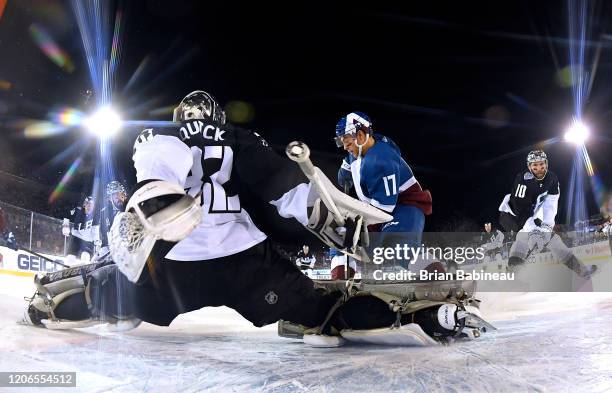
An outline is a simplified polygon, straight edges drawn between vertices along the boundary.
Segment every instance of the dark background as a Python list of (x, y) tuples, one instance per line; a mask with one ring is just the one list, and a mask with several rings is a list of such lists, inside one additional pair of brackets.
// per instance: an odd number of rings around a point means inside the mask
[[(304, 139), (315, 152), (314, 160), (333, 178), (343, 156), (332, 141), (336, 120), (349, 111), (362, 110), (373, 119), (375, 129), (396, 141), (421, 184), (432, 191), (435, 213), (427, 219), (426, 230), (478, 230), (484, 221), (497, 219), (497, 208), (517, 172), (524, 169), (527, 151), (544, 147), (549, 156), (550, 168), (560, 176), (562, 191), (558, 221), (564, 220), (574, 147), (562, 142), (544, 145), (540, 142), (561, 136), (575, 112), (572, 89), (559, 83), (559, 70), (569, 65), (569, 11), (579, 2), (428, 2), (427, 6), (378, 2), (373, 4), (293, 2), (277, 5), (226, 2), (149, 0), (109, 3), (111, 9), (121, 8), (123, 20), (122, 48), (114, 88), (113, 102), (127, 119), (169, 120), (171, 113), (157, 109), (176, 105), (185, 94), (198, 88), (211, 92), (221, 103), (229, 103), (228, 113), (235, 122), (257, 130), (281, 151), (290, 140)], [(57, 1), (9, 0), (0, 21), (0, 79), (11, 83), (0, 89), (0, 180), (5, 192), (19, 189), (14, 182), (35, 181), (37, 191), (18, 199), (23, 207), (62, 218), (64, 206), (76, 204), (92, 188), (97, 149), (95, 141), (76, 128), (42, 139), (24, 138), (22, 119), (46, 119), (62, 105), (89, 111), (96, 96), (88, 100), (86, 91), (92, 88), (79, 31), (70, 2)], [(588, 2), (584, 67), (592, 75), (593, 63), (598, 65), (583, 113), (595, 135), (586, 147), (603, 184), (610, 184), (609, 132), (612, 36), (608, 36), (612, 15), (611, 4)], [(71, 72), (56, 66), (36, 45), (27, 29), (34, 23), (44, 28), (75, 63)], [(136, 130), (126, 127), (111, 143), (118, 175), (133, 183), (131, 148)], [(66, 193), (54, 204), (45, 201), (80, 152), (86, 152), (84, 162), (68, 184)], [(588, 211), (592, 214), (599, 210), (592, 192), (587, 190)], [(246, 119), (234, 110), (242, 104), (248, 109)]]

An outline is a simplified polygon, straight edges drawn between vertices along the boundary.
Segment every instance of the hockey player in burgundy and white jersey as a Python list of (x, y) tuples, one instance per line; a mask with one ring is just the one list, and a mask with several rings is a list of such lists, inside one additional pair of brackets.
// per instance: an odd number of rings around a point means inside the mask
[(370, 118), (363, 112), (352, 112), (341, 118), (336, 127), (336, 144), (348, 153), (339, 170), (338, 179), (341, 188), (347, 183), (354, 188), (359, 199), (392, 215), (394, 220), (371, 229), (382, 234), (381, 240), (385, 246), (394, 246), (399, 243), (414, 247), (420, 247), (425, 223), (425, 216), (432, 213), (432, 199), (429, 190), (423, 190), (410, 167), (403, 158), (397, 145), (388, 137), (375, 133)]
[[(400, 307), (401, 299), (367, 293), (355, 297), (353, 291), (327, 291), (317, 287), (289, 260), (284, 258), (251, 218), (241, 199), (246, 190), (262, 204), (272, 204), (281, 216), (296, 219), (327, 242), (331, 230), (335, 232), (336, 246), (342, 249), (353, 247), (360, 238), (345, 233), (361, 233), (348, 226), (361, 221), (359, 213), (337, 206), (346, 220), (346, 228), (336, 230), (330, 212), (322, 206), (318, 195), (296, 164), (275, 153), (259, 134), (226, 124), (224, 112), (211, 95), (202, 91), (195, 91), (184, 98), (176, 109), (173, 126), (144, 129), (135, 143), (133, 159), (138, 182), (127, 204), (125, 213), (118, 213), (110, 233), (110, 247), (114, 263), (91, 272), (64, 272), (39, 279), (36, 293), (28, 307), (26, 319), (35, 325), (58, 328), (105, 321), (142, 320), (166, 327), (177, 315), (208, 306), (228, 306), (258, 327), (283, 319), (310, 328), (303, 337), (305, 341), (317, 345), (339, 345), (342, 341), (341, 332), (356, 329), (369, 332), (401, 323), (404, 340), (423, 345), (455, 336), (467, 325), (478, 327), (477, 310), (458, 313), (457, 302), (426, 302), (410, 308)], [(62, 307), (57, 304), (68, 300), (72, 306)], [(395, 334), (394, 343), (403, 343)], [(68, 289), (77, 293), (73, 296), (66, 293)], [(57, 303), (44, 300), (58, 298)]]
[(525, 263), (525, 259), (537, 246), (540, 250), (546, 247), (550, 249), (555, 258), (576, 272), (579, 276), (588, 277), (596, 271), (596, 265), (586, 266), (579, 261), (553, 230), (558, 209), (558, 203), (560, 195), (560, 187), (557, 175), (548, 169), (548, 162), (546, 153), (541, 150), (530, 151), (527, 157), (527, 171), (523, 171), (516, 175), (510, 193), (505, 196), (499, 208), (500, 214), (499, 224), (508, 232), (513, 232), (517, 233), (516, 239), (511, 248), (508, 263), (509, 268), (515, 268)]

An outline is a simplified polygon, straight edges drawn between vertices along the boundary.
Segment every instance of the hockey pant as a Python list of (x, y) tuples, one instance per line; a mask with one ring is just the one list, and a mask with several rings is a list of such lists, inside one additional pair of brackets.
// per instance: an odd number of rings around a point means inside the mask
[[(91, 276), (87, 291), (89, 298), (87, 306), (75, 307), (73, 300), (71, 308), (64, 307), (64, 312), (55, 311), (59, 319), (74, 319), (76, 315), (66, 315), (73, 313), (82, 318), (83, 307), (89, 307), (94, 317), (101, 320), (137, 318), (156, 325), (168, 326), (178, 315), (210, 306), (226, 306), (235, 310), (256, 326), (263, 326), (284, 319), (308, 326), (319, 326), (339, 296), (314, 287), (314, 283), (307, 277), (290, 261), (281, 257), (268, 239), (236, 255), (203, 261), (175, 261), (164, 259), (145, 267), (146, 278), (138, 284), (133, 284), (123, 276), (115, 265), (105, 266), (95, 271)], [(166, 250), (154, 250), (154, 254), (165, 255)]]

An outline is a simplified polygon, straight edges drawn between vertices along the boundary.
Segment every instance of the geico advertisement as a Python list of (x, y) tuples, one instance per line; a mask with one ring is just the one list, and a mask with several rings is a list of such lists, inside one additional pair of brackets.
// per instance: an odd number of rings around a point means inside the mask
[[(60, 269), (60, 266), (51, 261), (36, 255), (34, 255), (22, 250), (15, 251), (9, 248), (4, 247), (0, 247), (0, 270), (4, 270), (22, 272), (30, 272), (34, 273), (39, 272), (53, 272)], [(48, 254), (40, 254), (54, 261), (64, 262), (64, 259), (60, 257)]]

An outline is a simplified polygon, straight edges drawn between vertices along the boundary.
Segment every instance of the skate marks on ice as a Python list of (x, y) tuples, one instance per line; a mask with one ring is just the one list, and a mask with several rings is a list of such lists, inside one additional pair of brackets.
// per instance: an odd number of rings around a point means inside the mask
[[(77, 371), (77, 392), (135, 391), (166, 392), (182, 391), (329, 392), (460, 392), (575, 391), (602, 392), (612, 390), (612, 334), (608, 328), (612, 322), (612, 301), (608, 299), (588, 300), (590, 305), (565, 312), (540, 313), (556, 301), (551, 298), (559, 294), (541, 294), (549, 300), (538, 303), (539, 313), (533, 310), (535, 301), (528, 296), (524, 303), (533, 309), (512, 320), (496, 318), (497, 332), (484, 335), (477, 341), (459, 343), (446, 347), (416, 348), (394, 348), (378, 346), (351, 346), (335, 349), (312, 349), (296, 341), (277, 337), (275, 326), (258, 329), (252, 327), (233, 311), (225, 308), (210, 308), (182, 316), (168, 329), (145, 324), (130, 333), (107, 333), (97, 327), (74, 332), (51, 331), (14, 324), (23, 309), (23, 301), (14, 295), (0, 297), (0, 371)], [(29, 389), (13, 389), (23, 393)]]

